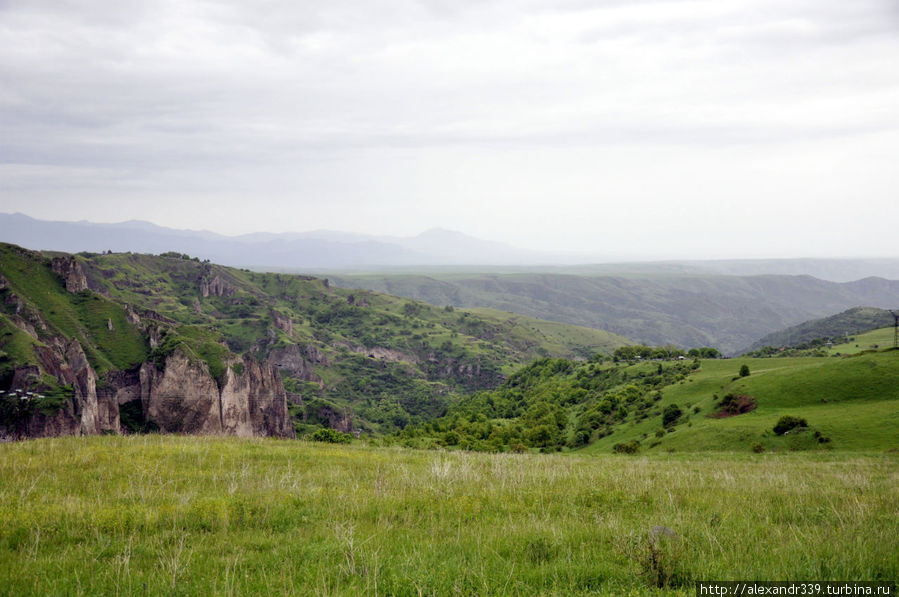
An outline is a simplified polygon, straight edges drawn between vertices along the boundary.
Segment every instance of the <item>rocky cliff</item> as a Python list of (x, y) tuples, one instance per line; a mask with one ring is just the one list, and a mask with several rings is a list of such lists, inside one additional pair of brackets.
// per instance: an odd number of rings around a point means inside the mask
[[(227, 268), (176, 252), (154, 255), (118, 253), (64, 255), (34, 252), (0, 242), (0, 433), (17, 436), (115, 432), (161, 432), (291, 436), (295, 429), (308, 432), (319, 426), (373, 433), (387, 433), (444, 412), (454, 392), (486, 389), (498, 385), (506, 368), (541, 355), (566, 356), (619, 340), (596, 330), (543, 330), (504, 314), (484, 316), (363, 291), (344, 291), (319, 278)], [(17, 388), (26, 393), (10, 400), (7, 393)]]
[(287, 397), (277, 369), (268, 364), (261, 364), (250, 358), (245, 357), (230, 363), (226, 371), (224, 384), (220, 387), (210, 374), (206, 363), (192, 361), (180, 350), (167, 357), (161, 370), (152, 363), (143, 363), (139, 373), (139, 392), (142, 410), (146, 419), (155, 423), (162, 431), (169, 432), (211, 434), (227, 434), (241, 436), (269, 436), (292, 437), (293, 431), (287, 410)]
[[(140, 420), (152, 423), (151, 428), (174, 433), (293, 437), (294, 433), (287, 408), (287, 397), (278, 370), (270, 364), (261, 364), (250, 358), (239, 359), (229, 364), (222, 387), (213, 378), (204, 362), (194, 362), (180, 350), (165, 359), (161, 369), (154, 362), (145, 362), (134, 372), (113, 371), (106, 374), (98, 391), (98, 378), (77, 341), (66, 342), (60, 339), (40, 350), (41, 365), (29, 365), (15, 369), (10, 385), (24, 401), (35, 400), (35, 408), (23, 409), (17, 419), (0, 422), (0, 437), (36, 437), (130, 431), (122, 422), (121, 410), (139, 403)], [(43, 375), (50, 375), (68, 390), (52, 413), (37, 400), (47, 383)]]

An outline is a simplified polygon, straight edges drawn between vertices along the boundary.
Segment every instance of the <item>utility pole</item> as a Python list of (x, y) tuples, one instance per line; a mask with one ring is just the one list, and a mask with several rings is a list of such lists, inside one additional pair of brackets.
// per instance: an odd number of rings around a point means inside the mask
[(890, 312), (894, 318), (894, 348), (899, 348), (899, 313), (890, 310)]

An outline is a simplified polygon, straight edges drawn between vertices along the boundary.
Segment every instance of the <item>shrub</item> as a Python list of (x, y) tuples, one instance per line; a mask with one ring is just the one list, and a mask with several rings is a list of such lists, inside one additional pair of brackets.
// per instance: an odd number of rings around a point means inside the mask
[(807, 421), (803, 418), (796, 417), (788, 415), (781, 417), (773, 429), (774, 433), (778, 435), (783, 435), (791, 430), (795, 428), (803, 428), (808, 427)]
[(572, 438), (569, 442), (569, 447), (574, 448), (578, 448), (584, 446), (588, 444), (590, 440), (590, 431), (586, 429), (578, 429)]
[(821, 432), (816, 430), (814, 434), (815, 439), (821, 444), (827, 444), (831, 442), (831, 438), (824, 436)]
[(634, 454), (639, 452), (640, 446), (640, 442), (635, 440), (628, 442), (622, 442), (616, 443), (613, 447), (613, 452), (621, 454)]
[(750, 375), (750, 370), (748, 366), (749, 365), (743, 364), (740, 369), (739, 372), (739, 376), (741, 377), (745, 377)]
[(306, 437), (314, 441), (333, 443), (350, 443), (352, 438), (351, 435), (329, 428), (321, 428)]
[(729, 393), (722, 398), (719, 404), (720, 410), (712, 415), (713, 417), (722, 418), (744, 414), (753, 410), (757, 407), (755, 399), (751, 396), (740, 394)]
[(529, 450), (526, 445), (519, 441), (520, 442), (515, 442), (510, 445), (510, 450), (515, 453), (527, 453)]
[(662, 417), (662, 423), (664, 427), (669, 427), (677, 422), (683, 413), (679, 406), (676, 404), (671, 404), (664, 409)]
[(760, 443), (757, 442), (752, 445), (752, 451), (755, 453), (762, 453), (765, 451), (765, 447)]
[(669, 587), (684, 586), (688, 580), (683, 568), (684, 547), (679, 535), (672, 529), (662, 526), (655, 526), (646, 535), (631, 536), (627, 542), (625, 551), (638, 565), (645, 580), (650, 587), (661, 589)]

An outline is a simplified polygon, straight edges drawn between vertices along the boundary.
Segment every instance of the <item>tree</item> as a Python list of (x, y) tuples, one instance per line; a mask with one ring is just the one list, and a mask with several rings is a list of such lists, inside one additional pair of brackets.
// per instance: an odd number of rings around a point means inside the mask
[(668, 427), (675, 424), (682, 415), (682, 411), (677, 404), (671, 404), (664, 409), (663, 414), (663, 426), (667, 428)]
[(780, 418), (773, 429), (774, 433), (778, 435), (783, 435), (795, 428), (800, 428), (809, 427), (806, 419), (789, 415), (785, 415)]
[(746, 377), (750, 375), (750, 370), (747, 364), (743, 364), (740, 369), (739, 372), (740, 377)]

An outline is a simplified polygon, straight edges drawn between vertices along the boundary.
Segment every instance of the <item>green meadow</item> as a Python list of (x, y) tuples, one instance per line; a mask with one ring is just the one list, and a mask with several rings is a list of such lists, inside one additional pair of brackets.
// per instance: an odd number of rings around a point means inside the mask
[[(663, 390), (659, 408), (676, 403), (685, 413), (671, 431), (662, 430), (658, 420), (648, 419), (619, 426), (615, 433), (592, 444), (586, 451), (609, 452), (615, 442), (640, 440), (643, 448), (656, 451), (695, 451), (718, 450), (748, 451), (754, 448), (777, 451), (814, 450), (858, 450), (899, 451), (899, 351), (888, 350), (842, 357), (766, 358), (740, 358), (702, 361), (700, 369), (685, 379)], [(752, 412), (724, 418), (716, 418), (721, 398), (729, 394), (752, 396), (757, 406)], [(809, 427), (779, 437), (771, 431), (781, 416), (794, 416), (806, 419)], [(750, 375), (740, 378), (739, 371), (744, 364), (750, 368)], [(822, 443), (815, 436), (815, 431), (828, 440)]]
[(869, 331), (853, 336), (851, 341), (840, 344), (836, 344), (831, 347), (827, 348), (827, 352), (832, 355), (837, 354), (842, 355), (855, 354), (865, 351), (882, 349), (892, 347), (894, 343), (895, 331), (892, 326)]
[(694, 580), (896, 580), (899, 576), (899, 455), (890, 453), (818, 452), (653, 454), (649, 455), (497, 454), (328, 445), (282, 440), (145, 435), (55, 438), (0, 445), (0, 594), (17, 595), (692, 595)]

